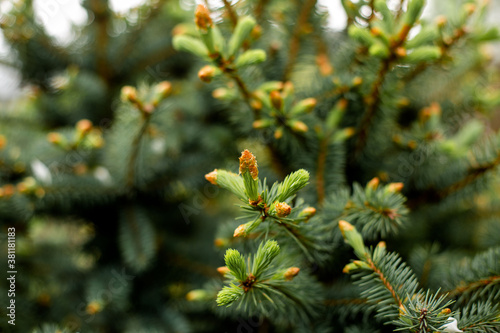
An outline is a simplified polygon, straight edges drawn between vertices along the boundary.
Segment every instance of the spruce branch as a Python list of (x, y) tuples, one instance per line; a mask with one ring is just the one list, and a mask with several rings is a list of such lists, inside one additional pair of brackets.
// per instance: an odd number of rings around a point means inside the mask
[(304, 26), (307, 24), (312, 11), (317, 3), (317, 0), (305, 0), (299, 12), (300, 13), (298, 17), (297, 22), (293, 31), (292, 36), (289, 47), (288, 54), (288, 61), (285, 67), (282, 81), (288, 81), (292, 71), (297, 59), (300, 49), (300, 45), (303, 33), (306, 27)]

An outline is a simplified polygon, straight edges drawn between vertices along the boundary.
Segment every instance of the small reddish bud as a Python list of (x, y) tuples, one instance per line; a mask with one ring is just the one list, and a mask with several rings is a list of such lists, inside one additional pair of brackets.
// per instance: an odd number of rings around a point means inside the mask
[(354, 230), (354, 226), (348, 222), (343, 220), (340, 220), (339, 223), (339, 227), (341, 231), (341, 232), (345, 239), (345, 232), (353, 231)]
[(406, 49), (403, 47), (397, 47), (395, 51), (395, 53), (398, 57), (402, 58), (406, 57), (407, 53)]
[(214, 241), (214, 245), (219, 248), (221, 248), (227, 245), (228, 241), (225, 239), (220, 238), (216, 238)]
[(293, 121), (292, 125), (291, 123), (291, 128), (293, 131), (301, 133), (309, 131), (308, 130), (308, 126), (304, 123), (302, 121), (296, 120), (297, 121)]
[(435, 21), (438, 27), (441, 28), (445, 26), (447, 22), (447, 18), (445, 16), (441, 15), (436, 17)]
[(7, 142), (7, 140), (5, 136), (1, 135), (0, 136), (0, 150), (4, 148), (6, 146)]
[(217, 272), (223, 276), (224, 276), (231, 271), (229, 269), (227, 266), (222, 266), (217, 268)]
[(389, 191), (395, 193), (400, 193), (404, 186), (405, 185), (401, 182), (397, 182), (395, 183), (391, 183), (387, 185), (388, 192)]
[(216, 185), (217, 185), (217, 169), (215, 169), (215, 170), (205, 175), (205, 179), (211, 183), (211, 184)]
[(280, 92), (276, 90), (270, 92), (270, 99), (273, 106), (275, 108), (280, 111), (283, 104), (283, 99)]
[(282, 218), (288, 216), (291, 212), (292, 209), (287, 203), (283, 202), (278, 202), (275, 206), (277, 216)]
[(307, 207), (301, 211), (300, 215), (305, 217), (306, 218), (305, 222), (306, 222), (315, 215), (317, 211), (316, 208), (312, 207)]
[(320, 53), (316, 58), (316, 62), (318, 66), (320, 72), (322, 76), (327, 76), (333, 73), (334, 69), (330, 62), (328, 56), (324, 53)]
[(131, 86), (124, 86), (121, 91), (121, 96), (123, 100), (128, 101), (133, 103), (137, 103), (138, 102), (137, 95), (137, 89)]
[(250, 151), (246, 150), (245, 149), (242, 153), (241, 157), (239, 159), (240, 163), (240, 167), (239, 168), (240, 174), (242, 174), (246, 172), (250, 172), (251, 175), (254, 180), (258, 179), (258, 167), (257, 162), (255, 157)]
[(300, 270), (300, 268), (296, 267), (291, 267), (287, 269), (287, 270), (284, 274), (284, 278), (289, 281), (291, 280), (299, 274)]
[(254, 40), (256, 40), (260, 38), (262, 34), (262, 27), (259, 25), (255, 25), (250, 34), (251, 38)]
[(62, 142), (62, 137), (60, 133), (54, 132), (50, 132), (49, 134), (48, 132), (47, 138), (49, 142), (54, 144), (58, 144)]
[[(362, 77), (358, 76), (357, 76), (355, 77), (354, 77), (352, 81), (352, 85), (356, 87), (356, 86), (360, 86), (363, 82), (363, 81)], [(346, 101), (347, 104), (347, 100), (343, 99), (343, 100)]]
[(195, 23), (198, 28), (199, 29), (205, 32), (210, 28), (213, 26), (213, 22), (210, 16), (210, 13), (208, 9), (203, 5), (199, 4), (196, 9), (195, 14)]
[(15, 194), (16, 189), (15, 189), (14, 185), (10, 184), (7, 184), (3, 186), (3, 194), (7, 197), (9, 197)]
[(382, 30), (378, 27), (372, 27), (370, 31), (373, 36), (380, 36), (382, 34)]
[(465, 13), (466, 11), (467, 15), (472, 15), (476, 10), (476, 5), (472, 3), (468, 3), (464, 5)]
[(275, 130), (274, 134), (274, 138), (278, 140), (278, 139), (282, 138), (283, 134), (283, 129), (281, 128), (279, 128)]
[(252, 109), (257, 110), (261, 110), (263, 106), (262, 102), (256, 99), (252, 99), (250, 102), (250, 107), (251, 105)]
[(247, 226), (244, 224), (242, 224), (236, 228), (234, 232), (233, 237), (238, 237), (242, 236), (246, 234), (246, 230)]
[(375, 177), (369, 181), (367, 185), (367, 188), (372, 189), (370, 190), (375, 190), (378, 186), (380, 182), (379, 178), (377, 177)]
[(95, 314), (101, 311), (102, 309), (101, 305), (98, 302), (94, 301), (88, 304), (86, 308), (86, 312), (91, 315)]
[(170, 82), (168, 81), (163, 81), (159, 83), (158, 83), (155, 88), (156, 92), (160, 95), (162, 99), (170, 95), (170, 94), (172, 90), (172, 86)]
[(208, 65), (205, 66), (199, 70), (198, 75), (199, 79), (204, 82), (209, 83), (211, 82), (215, 75), (216, 71), (215, 67)]
[(76, 127), (77, 131), (81, 132), (82, 133), (88, 133), (92, 128), (92, 122), (86, 119), (81, 119), (83, 120), (78, 121), (75, 127)]

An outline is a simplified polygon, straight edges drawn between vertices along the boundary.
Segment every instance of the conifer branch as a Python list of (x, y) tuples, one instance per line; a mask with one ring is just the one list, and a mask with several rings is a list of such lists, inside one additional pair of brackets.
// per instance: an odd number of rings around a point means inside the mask
[(300, 10), (300, 13), (297, 22), (293, 31), (291, 41), (289, 46), (288, 55), (288, 61), (285, 67), (283, 77), (283, 82), (288, 81), (292, 71), (297, 59), (300, 49), (301, 37), (303, 33), (304, 28), (307, 23), (313, 9), (317, 2), (317, 0), (305, 0)]
[(375, 80), (372, 84), (370, 92), (365, 99), (366, 109), (360, 124), (358, 132), (356, 146), (354, 156), (359, 155), (365, 147), (368, 135), (369, 129), (371, 125), (377, 109), (379, 105), (380, 101), (380, 95), (383, 83), (387, 74), (390, 70), (394, 58), (389, 58), (384, 60), (378, 72)]
[(476, 289), (483, 288), (481, 287), (491, 286), (496, 284), (500, 284), (500, 276), (490, 276), (490, 277), (471, 282), (470, 282), (466, 284), (462, 284), (451, 290), (447, 292), (448, 296), (452, 298), (459, 296), (464, 293), (470, 292)]
[(384, 274), (377, 266), (372, 260), (369, 256), (366, 260), (370, 267), (373, 271), (378, 277), (378, 278), (390, 293), (396, 304), (400, 310), (403, 306), (403, 303), (399, 295), (397, 294), (396, 289), (400, 289), (395, 286), (393, 286), (386, 276)]
[(457, 182), (440, 191), (439, 197), (444, 198), (464, 188), (490, 171), (496, 168), (500, 163), (500, 153), (494, 160), (489, 163), (471, 168), (468, 171), (466, 176)]

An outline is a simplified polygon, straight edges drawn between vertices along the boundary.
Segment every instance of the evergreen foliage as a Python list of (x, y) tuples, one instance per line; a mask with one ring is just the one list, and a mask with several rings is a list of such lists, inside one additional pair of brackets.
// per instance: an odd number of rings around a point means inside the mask
[[(11, 230), (15, 227), (15, 297), (9, 296), (10, 284), (0, 283), (0, 330), (7, 332), (311, 332), (458, 332), (491, 333), (500, 331), (500, 189), (498, 185), (500, 134), (491, 121), (500, 102), (498, 72), (483, 46), (500, 38), (498, 30), (485, 24), (488, 1), (450, 1), (454, 10), (431, 19), (422, 16), (426, 1), (341, 0), (348, 19), (345, 31), (333, 32), (326, 28), (327, 12), (314, 0), (240, 0), (194, 6), (186, 1), (150, 0), (124, 14), (114, 13), (107, 0), (82, 0), (89, 22), (74, 28), (74, 40), (60, 44), (39, 22), (32, 0), (19, 0), (1, 18), (1, 30), (13, 56), (1, 62), (18, 70), (25, 88), (22, 97), (0, 105), (0, 212), (2, 268), (6, 271)], [(15, 298), (15, 327), (5, 308)]]

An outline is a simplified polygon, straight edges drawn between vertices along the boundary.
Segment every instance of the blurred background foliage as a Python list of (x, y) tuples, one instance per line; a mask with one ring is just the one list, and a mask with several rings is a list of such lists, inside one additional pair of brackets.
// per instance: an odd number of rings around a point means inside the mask
[[(380, 217), (360, 207), (378, 200), (367, 194), (365, 186), (374, 176), (384, 183), (404, 182), (404, 199), (376, 204), (396, 207), (405, 220), (381, 232), (381, 225), (394, 218), (376, 220), (376, 226), (362, 229), (370, 244), (382, 238), (409, 263), (425, 288), (451, 290), (477, 276), (454, 279), (455, 264), (483, 251), (498, 249), (500, 238), (498, 168), (499, 163), (498, 106), (500, 102), (497, 50), (490, 42), (498, 40), (498, 33), (487, 20), (499, 12), (496, 0), (487, 8), (482, 1), (436, 1), (429, 4), (425, 15), (410, 33), (409, 41), (423, 31), (429, 35), (421, 44), (440, 50), (437, 56), (389, 55), (368, 45), (348, 27), (355, 26), (382, 40), (370, 23), (381, 19), (372, 12), (373, 1), (342, 1), (348, 26), (340, 31), (328, 29), (328, 10), (311, 0), (260, 0), (211, 2), (209, 8), (224, 37), (230, 38), (237, 18), (252, 14), (261, 30), (254, 31), (242, 49), (263, 49), (267, 61), (237, 71), (249, 91), (258, 91), (266, 81), (293, 82), (292, 103), (315, 97), (314, 112), (291, 116), (290, 123), (261, 111), (270, 123), (260, 127), (255, 124), (259, 107), (249, 102), (235, 80), (217, 77), (209, 84), (199, 81), (198, 72), (208, 62), (172, 46), (173, 35), (197, 35), (193, 19), (194, 3), (168, 0), (149, 0), (123, 13), (113, 12), (107, 0), (82, 0), (86, 22), (73, 26), (70, 40), (63, 42), (51, 36), (38, 18), (32, 0), (13, 1), (1, 17), (1, 29), (10, 54), (1, 59), (3, 66), (14, 68), (22, 81), (16, 98), (6, 98), (0, 107), (0, 193), (1, 257), (4, 264), (7, 227), (16, 227), (16, 246), (16, 328), (9, 326), (2, 305), (0, 327), (5, 332), (257, 332), (391, 332), (395, 327), (383, 324), (342, 271), (353, 255), (335, 230), (340, 217), (360, 226)], [(222, 288), (222, 278), (215, 268), (223, 265), (224, 250), (232, 246), (248, 252), (257, 247), (232, 237), (238, 214), (237, 199), (207, 182), (203, 176), (217, 167), (238, 173), (237, 158), (243, 149), (250, 149), (258, 159), (259, 171), (271, 183), (302, 167), (311, 173), (311, 183), (299, 197), (318, 209), (316, 236), (331, 246), (312, 260), (283, 247), (292, 264), (305, 266), (304, 273), (321, 283), (321, 290), (310, 289), (311, 297), (325, 303), (310, 325), (290, 318), (254, 317), (216, 308), (215, 293)], [(491, 301), (499, 303), (498, 254), (492, 257), (497, 266), (483, 274), (495, 276)], [(389, 1), (392, 14), (403, 15), (406, 1)], [(0, 284), (0, 304), (8, 304), (6, 284)], [(43, 2), (53, 13), (63, 1)], [(328, 116), (334, 112), (345, 114), (338, 122)], [(201, 296), (188, 293), (194, 289), (204, 291)]]

